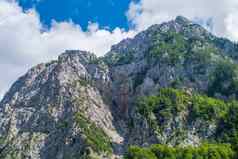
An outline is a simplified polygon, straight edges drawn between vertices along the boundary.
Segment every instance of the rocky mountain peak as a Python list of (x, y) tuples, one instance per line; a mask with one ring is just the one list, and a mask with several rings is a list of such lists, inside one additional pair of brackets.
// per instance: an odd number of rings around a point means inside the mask
[(77, 60), (83, 64), (87, 64), (91, 61), (95, 59), (96, 59), (96, 55), (92, 53), (86, 51), (76, 50), (66, 50), (65, 52), (61, 54), (58, 58), (59, 61), (72, 60)]
[[(153, 25), (144, 31), (139, 33), (132, 39), (126, 39), (117, 44), (112, 46), (111, 51), (105, 55), (113, 59), (115, 65), (118, 59), (121, 64), (121, 59), (125, 58), (127, 63), (132, 59), (136, 60), (140, 60), (147, 56), (149, 51), (153, 45), (157, 45), (156, 43), (161, 41), (169, 41), (167, 40), (173, 41), (180, 40), (177, 38), (183, 39), (187, 41), (192, 41), (196, 40), (198, 41), (215, 42), (211, 45), (216, 45), (216, 47), (226, 47), (218, 44), (214, 39), (221, 41), (205, 29), (200, 25), (182, 16), (178, 16), (175, 20), (168, 21), (161, 24), (157, 24)], [(229, 50), (227, 47), (221, 49)], [(230, 51), (224, 51), (227, 53)], [(230, 46), (234, 44), (230, 44)], [(234, 47), (229, 47), (232, 48)]]
[(177, 16), (175, 20), (175, 22), (179, 23), (180, 24), (186, 26), (184, 25), (188, 25), (194, 23), (185, 17), (181, 16)]
[[(236, 44), (228, 40), (216, 37), (197, 24), (195, 24), (184, 17), (180, 16), (174, 20), (160, 24), (155, 24), (131, 39), (126, 39), (116, 45), (103, 57), (98, 58), (93, 54), (85, 51), (75, 50), (68, 50), (59, 56), (57, 60), (48, 63), (35, 66), (15, 82), (0, 104), (0, 159), (14, 158), (23, 159), (61, 159), (90, 158), (109, 159), (122, 158), (130, 144), (145, 147), (155, 144), (162, 144), (181, 147), (191, 146), (196, 147), (207, 141), (226, 143), (230, 143), (237, 147), (237, 143), (231, 142), (233, 134), (229, 134), (230, 130), (238, 132), (237, 125), (233, 124), (237, 122), (238, 103), (228, 101), (238, 99), (238, 66), (237, 62), (238, 48)], [(234, 113), (230, 119), (230, 112)], [(230, 122), (228, 128), (226, 122)]]

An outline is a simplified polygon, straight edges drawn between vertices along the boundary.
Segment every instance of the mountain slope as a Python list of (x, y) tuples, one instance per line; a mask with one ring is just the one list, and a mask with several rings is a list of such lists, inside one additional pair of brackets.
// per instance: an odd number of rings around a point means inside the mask
[[(42, 64), (35, 67), (17, 81), (6, 95), (1, 104), (1, 135), (4, 141), (2, 155), (8, 156), (11, 155), (17, 158), (61, 158), (61, 156), (72, 158), (82, 155), (86, 152), (85, 148), (90, 147), (99, 152), (103, 151), (107, 152), (111, 152), (111, 148), (110, 137), (116, 142), (121, 138), (117, 133), (112, 123), (113, 119), (110, 111), (110, 107), (104, 98), (103, 93), (107, 93), (105, 90), (102, 94), (100, 91), (106, 89), (108, 81), (109, 83), (107, 68), (103, 69), (96, 65), (90, 64), (90, 60), (94, 60), (95, 56), (85, 52), (72, 51), (61, 55), (58, 60), (47, 64)], [(10, 144), (13, 148), (4, 147)]]
[[(67, 51), (59, 56), (58, 60), (45, 64), (41, 64), (31, 69), (28, 73), (17, 80), (0, 103), (0, 158), (18, 158), (47, 159), (55, 158), (59, 159), (82, 158), (109, 158), (122, 157), (130, 145), (134, 145), (146, 147), (155, 144), (184, 147), (191, 146), (199, 146), (204, 142), (209, 142), (221, 144), (230, 143), (232, 151), (238, 146), (236, 138), (238, 128), (237, 119), (238, 105), (235, 101), (238, 97), (238, 45), (226, 39), (216, 37), (200, 26), (195, 24), (183, 17), (177, 17), (175, 20), (158, 25), (154, 25), (139, 34), (133, 39), (127, 39), (112, 47), (111, 51), (103, 57), (98, 58), (91, 53), (80, 51)], [(139, 149), (139, 153), (145, 151)]]

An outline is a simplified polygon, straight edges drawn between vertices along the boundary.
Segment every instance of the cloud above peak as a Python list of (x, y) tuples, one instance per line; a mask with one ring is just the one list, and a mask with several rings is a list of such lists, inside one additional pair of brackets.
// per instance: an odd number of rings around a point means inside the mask
[(143, 30), (152, 24), (159, 23), (173, 19), (178, 15), (182, 15), (195, 21), (199, 19), (204, 21), (208, 21), (212, 22), (212, 32), (219, 36), (222, 36), (230, 38), (233, 40), (238, 40), (237, 30), (238, 26), (237, 20), (238, 8), (238, 0), (198, 0), (200, 1), (194, 0), (165, 0), (167, 1), (161, 0), (141, 0), (138, 2), (131, 2), (129, 9), (127, 13), (127, 16), (129, 20), (137, 30)]
[(106, 29), (101, 29), (97, 23), (90, 23), (87, 30), (83, 31), (80, 26), (70, 22), (59, 22), (53, 21), (51, 29), (46, 29), (41, 23), (38, 14), (34, 9), (26, 11), (23, 11), (21, 7), (14, 1), (1, 0), (0, 4), (0, 72), (8, 72), (3, 76), (1, 76), (0, 82), (0, 96), (4, 94), (1, 93), (6, 91), (14, 81), (31, 67), (39, 63), (46, 62), (53, 59), (66, 50), (76, 49), (89, 51), (94, 53), (99, 56), (103, 55), (110, 50), (111, 45), (115, 44), (127, 37), (131, 37), (136, 33), (133, 31), (126, 31), (117, 27), (114, 30), (110, 31)]

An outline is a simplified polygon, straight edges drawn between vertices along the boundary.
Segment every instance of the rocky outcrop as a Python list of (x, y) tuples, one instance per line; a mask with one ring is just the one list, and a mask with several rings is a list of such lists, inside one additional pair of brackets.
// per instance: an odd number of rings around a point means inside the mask
[[(120, 143), (122, 139), (115, 129), (113, 122), (113, 117), (110, 109), (110, 97), (106, 96), (107, 91), (103, 92), (101, 90), (107, 90), (110, 83), (108, 69), (91, 63), (96, 57), (88, 52), (72, 51), (68, 51), (60, 56), (58, 60), (47, 64), (41, 64), (31, 69), (26, 75), (22, 77), (14, 84), (1, 103), (1, 129), (0, 133), (3, 141), (3, 150), (2, 155), (7, 157), (26, 158), (61, 158), (79, 156), (84, 152), (85, 146), (93, 147), (101, 153), (101, 149), (97, 147), (99, 143), (92, 138), (90, 142), (84, 135), (95, 135), (88, 132), (83, 132), (86, 130), (81, 130), (82, 123), (76, 123), (84, 121), (77, 119), (82, 116), (94, 124), (96, 128), (104, 132), (103, 136), (94, 136), (99, 138), (101, 137), (109, 140), (116, 144)], [(110, 143), (107, 148), (111, 149)], [(89, 130), (93, 132), (97, 130)], [(88, 136), (90, 139), (92, 136)]]

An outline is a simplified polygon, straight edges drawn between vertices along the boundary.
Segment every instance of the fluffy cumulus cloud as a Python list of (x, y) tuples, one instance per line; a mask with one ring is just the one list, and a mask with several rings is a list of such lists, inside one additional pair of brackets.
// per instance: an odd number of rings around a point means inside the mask
[(0, 81), (0, 97), (5, 92), (16, 79), (34, 65), (51, 60), (55, 58), (66, 49), (76, 49), (85, 50), (96, 53), (99, 56), (109, 51), (111, 45), (115, 44), (124, 38), (133, 36), (135, 32), (131, 31), (127, 32), (122, 29), (117, 28), (112, 31), (111, 32), (105, 29), (99, 29), (99, 25), (94, 23), (89, 25), (87, 31), (83, 31), (79, 25), (76, 25), (71, 22), (52, 22), (53, 24), (51, 28), (47, 30), (42, 25), (36, 12), (32, 10), (25, 12), (14, 1), (0, 0), (0, 70), (1, 74)]
[(136, 28), (138, 30), (142, 30), (150, 25), (170, 20), (174, 18), (178, 15), (182, 15), (194, 20), (205, 21), (212, 22), (212, 32), (220, 36), (223, 36), (231, 38), (234, 40), (238, 40), (238, 24), (237, 20), (238, 14), (238, 0), (142, 0), (138, 2), (133, 2), (130, 4), (130, 8), (127, 14), (129, 19)]

